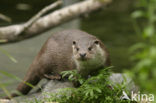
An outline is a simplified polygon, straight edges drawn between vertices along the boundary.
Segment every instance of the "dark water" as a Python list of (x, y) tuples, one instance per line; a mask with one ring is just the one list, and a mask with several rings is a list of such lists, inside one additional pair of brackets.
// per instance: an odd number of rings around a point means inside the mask
[(139, 39), (136, 35), (133, 26), (133, 21), (130, 15), (134, 8), (134, 4), (133, 0), (132, 1), (124, 0), (114, 0), (114, 2), (109, 6), (98, 12), (93, 13), (88, 17), (90, 18), (82, 19), (81, 24), (81, 29), (82, 29), (94, 35), (95, 35), (103, 41), (106, 45), (110, 53), (112, 65), (114, 66), (114, 70), (112, 71), (120, 72), (124, 69), (130, 68), (131, 64), (132, 66), (133, 64), (130, 59), (129, 47), (133, 45), (135, 43), (139, 41)]
[[(33, 59), (37, 53), (40, 49), (42, 45), (49, 36), (54, 32), (55, 32), (68, 28), (78, 28), (86, 31), (94, 35), (95, 35), (103, 41), (108, 49), (110, 53), (112, 64), (114, 67), (114, 71), (118, 72), (122, 72), (123, 69), (131, 68), (129, 67), (133, 64), (130, 60), (130, 55), (128, 51), (129, 47), (139, 40), (138, 39), (135, 34), (130, 16), (133, 6), (133, 1), (125, 0), (115, 0), (113, 4), (106, 8), (93, 13), (86, 18), (82, 18), (79, 20), (74, 21), (60, 26), (42, 34), (42, 35), (21, 42), (10, 44), (4, 45), (0, 45), (0, 48), (2, 48), (8, 52), (10, 54), (17, 59), (18, 63), (14, 63), (10, 60), (9, 60), (7, 56), (0, 52), (0, 70), (2, 70), (12, 74), (22, 79)], [(32, 0), (34, 2), (27, 1), (23, 1), (23, 3), (31, 4), (32, 8), (29, 10), (25, 11), (17, 10), (15, 9), (16, 5), (16, 2), (14, 2), (6, 0), (1, 0), (0, 3), (0, 12), (9, 16), (14, 20), (13, 23), (20, 23), (25, 21), (43, 7), (53, 1), (50, 1), (46, 0), (46, 2), (40, 1), (42, 3), (38, 3), (38, 1)], [(0, 74), (0, 83), (5, 84), (6, 84), (7, 89), (11, 90), (15, 88), (17, 86), (18, 82), (18, 81), (12, 78), (10, 78), (4, 75)], [(0, 25), (7, 25), (9, 24), (2, 21), (0, 21)], [(2, 90), (0, 90), (0, 94), (2, 94)], [(16, 1), (21, 2), (20, 0), (14, 0)], [(9, 6), (9, 8), (7, 7), (5, 6)]]

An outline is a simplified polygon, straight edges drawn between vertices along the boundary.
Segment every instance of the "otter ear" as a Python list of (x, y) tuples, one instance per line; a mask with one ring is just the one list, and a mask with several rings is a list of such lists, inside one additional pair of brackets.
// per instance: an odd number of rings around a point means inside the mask
[(76, 45), (76, 41), (73, 41), (73, 45)]
[(99, 41), (97, 40), (94, 41), (95, 44), (99, 44)]

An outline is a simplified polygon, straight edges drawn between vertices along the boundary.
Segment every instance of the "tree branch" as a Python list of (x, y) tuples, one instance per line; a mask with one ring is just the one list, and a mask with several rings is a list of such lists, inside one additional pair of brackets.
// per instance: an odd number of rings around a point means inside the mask
[(28, 28), (32, 26), (32, 24), (33, 24), (44, 14), (50, 10), (51, 10), (62, 4), (62, 1), (60, 0), (57, 1), (44, 8), (38, 13), (33, 17), (25, 23), (23, 24), (18, 25), (14, 25), (6, 27), (1, 27), (0, 30), (0, 43), (5, 43), (11, 41), (9, 42), (14, 41), (14, 38), (16, 41), (16, 37), (18, 41), (18, 36), (24, 34), (24, 33)]
[[(32, 24), (36, 22), (42, 15), (55, 8), (62, 4), (62, 0), (59, 0), (55, 2), (56, 3), (51, 4), (48, 6), (44, 8), (38, 13), (27, 22), (25, 24), (24, 30), (21, 32), (23, 32), (31, 26), (32, 26)], [(19, 32), (19, 34), (20, 34), (20, 33)]]
[[(54, 12), (49, 14), (45, 16), (40, 18), (40, 17), (42, 14), (43, 13), (38, 13), (35, 17), (31, 19), (27, 22), (23, 24), (14, 25), (6, 27), (1, 27), (0, 30), (0, 43), (6, 43), (19, 41), (30, 37), (38, 35), (43, 32), (51, 28), (63, 23), (79, 16), (84, 14), (89, 13), (102, 7), (110, 3), (112, 1), (110, 0), (103, 0), (102, 2), (98, 0), (86, 0), (66, 7), (55, 11)], [(44, 8), (43, 11), (40, 11), (44, 13)], [(48, 8), (47, 6), (46, 8)]]

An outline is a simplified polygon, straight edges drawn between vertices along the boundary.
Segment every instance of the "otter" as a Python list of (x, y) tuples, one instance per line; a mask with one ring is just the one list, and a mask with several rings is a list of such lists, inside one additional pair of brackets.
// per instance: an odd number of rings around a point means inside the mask
[[(23, 82), (20, 83), (17, 88), (17, 91), (24, 95), (28, 94), (30, 92), (29, 91), (33, 88), (28, 85), (25, 84), (26, 82), (31, 84), (35, 86), (42, 78), (48, 78), (49, 73), (53, 75), (49, 78), (59, 79), (61, 71), (65, 71), (70, 70), (77, 69), (78, 73), (85, 77), (86, 76), (95, 71), (96, 71), (102, 67), (111, 65), (110, 64), (109, 55), (104, 45), (98, 38), (83, 31), (74, 29), (70, 29), (72, 30), (66, 30), (53, 34), (45, 43), (34, 60), (27, 72), (24, 78)], [(20, 95), (15, 93), (11, 95), (11, 97), (15, 97)], [(7, 97), (5, 98), (9, 99), (11, 98)]]

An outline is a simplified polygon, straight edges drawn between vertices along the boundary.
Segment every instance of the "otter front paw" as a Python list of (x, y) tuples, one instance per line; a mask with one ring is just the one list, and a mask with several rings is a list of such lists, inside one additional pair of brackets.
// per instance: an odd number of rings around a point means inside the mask
[(44, 74), (44, 77), (50, 80), (61, 80), (61, 76), (59, 75), (52, 75)]

